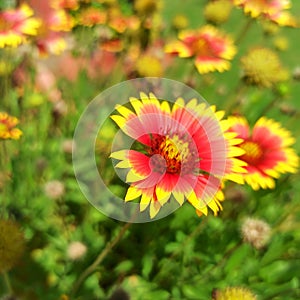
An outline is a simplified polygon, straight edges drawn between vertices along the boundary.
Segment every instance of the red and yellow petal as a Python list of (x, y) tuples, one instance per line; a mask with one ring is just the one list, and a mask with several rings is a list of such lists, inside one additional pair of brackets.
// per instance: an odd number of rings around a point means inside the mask
[(172, 54), (176, 54), (180, 57), (184, 58), (185, 57), (191, 57), (193, 54), (192, 50), (186, 45), (182, 42), (178, 41), (173, 41), (175, 42), (171, 42), (165, 46), (165, 52), (168, 53)]
[(222, 72), (226, 71), (230, 69), (230, 62), (222, 58), (205, 56), (198, 56), (195, 60), (195, 65), (197, 69), (200, 74), (204, 74), (215, 71)]

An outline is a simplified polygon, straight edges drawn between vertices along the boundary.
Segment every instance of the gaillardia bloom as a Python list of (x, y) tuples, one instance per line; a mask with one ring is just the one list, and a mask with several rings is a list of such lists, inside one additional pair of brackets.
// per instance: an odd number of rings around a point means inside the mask
[(273, 51), (267, 48), (259, 47), (250, 50), (246, 55), (241, 58), (241, 65), (243, 72), (243, 78), (247, 84), (256, 85), (260, 87), (264, 87), (268, 88), (272, 87), (280, 82), (287, 80), (289, 78), (289, 74), (287, 70), (283, 67), (277, 54)]
[(186, 103), (182, 98), (178, 98), (173, 105), (166, 101), (161, 102), (150, 92), (149, 97), (142, 92), (140, 96), (141, 100), (134, 98), (130, 98), (130, 103), (134, 110), (130, 110), (127, 106), (117, 106), (116, 110), (121, 115), (112, 115), (111, 117), (126, 135), (130, 136), (137, 145), (136, 149), (120, 150), (112, 153), (111, 157), (121, 161), (116, 164), (116, 168), (125, 168), (129, 170), (126, 177), (126, 182), (130, 184), (125, 197), (125, 201), (133, 200), (141, 196), (140, 203), (140, 210), (144, 211), (150, 205), (150, 217), (153, 218), (159, 211), (161, 207), (169, 201), (172, 196), (181, 206), (187, 199), (196, 209), (198, 214), (208, 214), (207, 206), (211, 208), (215, 214), (221, 209), (220, 201), (225, 197), (221, 191), (222, 179), (226, 178), (242, 183), (240, 172), (245, 172), (243, 166), (247, 164), (235, 158), (245, 152), (236, 146), (243, 140), (235, 138), (236, 134), (223, 132), (229, 127), (227, 121), (221, 120), (225, 112), (215, 112), (215, 107), (208, 107), (203, 103), (199, 103), (195, 98)]
[(17, 118), (9, 115), (8, 114), (4, 112), (0, 112), (0, 139), (19, 139), (22, 134), (22, 131), (14, 127), (19, 123), (19, 122)]
[(207, 25), (197, 30), (185, 30), (179, 33), (179, 41), (172, 42), (166, 45), (165, 52), (176, 54), (180, 57), (195, 57), (195, 65), (199, 73), (203, 74), (215, 71), (223, 72), (230, 69), (230, 61), (236, 53), (236, 49), (231, 38), (226, 35), (213, 26)]
[(290, 0), (232, 0), (235, 5), (243, 8), (245, 13), (250, 15), (253, 18), (262, 17), (265, 19), (271, 20), (281, 26), (290, 26), (294, 27), (297, 26), (297, 21), (289, 12), (285, 11), (291, 7)]
[(246, 153), (239, 158), (248, 164), (246, 168), (248, 172), (243, 174), (245, 182), (249, 184), (254, 190), (271, 188), (275, 188), (275, 183), (274, 178), (279, 178), (280, 174), (288, 173), (296, 173), (299, 161), (298, 157), (294, 150), (290, 147), (295, 141), (290, 132), (283, 128), (279, 123), (265, 117), (261, 117), (256, 123), (251, 132), (251, 130), (247, 121), (244, 117), (229, 117), (228, 119), (231, 124), (230, 131), (237, 133), (237, 136), (245, 141), (239, 145)]
[(213, 297), (213, 300), (256, 300), (257, 298), (251, 291), (243, 287), (228, 287), (222, 290), (216, 290)]
[(26, 37), (29, 35), (33, 36), (37, 34), (37, 30), (40, 25), (40, 21), (37, 19), (32, 17), (33, 13), (32, 9), (28, 5), (24, 3), (17, 9), (10, 9), (0, 12), (0, 48), (3, 48), (7, 46), (16, 47), (26, 41)]

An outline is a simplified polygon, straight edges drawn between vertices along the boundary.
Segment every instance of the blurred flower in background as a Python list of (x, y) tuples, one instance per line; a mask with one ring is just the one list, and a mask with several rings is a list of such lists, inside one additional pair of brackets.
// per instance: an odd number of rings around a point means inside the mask
[(35, 36), (37, 33), (37, 31), (41, 24), (40, 20), (34, 17), (32, 17), (34, 13), (33, 11), (27, 4), (23, 3), (21, 6), (15, 9), (9, 9), (0, 12), (0, 48), (3, 48), (7, 46), (16, 47), (25, 42), (28, 35), (29, 36)]
[(19, 139), (22, 134), (22, 131), (19, 129), (14, 127), (19, 123), (19, 120), (15, 117), (9, 115), (5, 112), (0, 112), (0, 139)]
[(204, 9), (204, 16), (207, 21), (217, 25), (224, 23), (228, 20), (232, 9), (232, 4), (230, 0), (215, 0), (217, 1), (212, 1), (208, 2)]
[(297, 27), (298, 23), (295, 17), (293, 17), (289, 12), (285, 11), (290, 8), (291, 4), (290, 0), (259, 0), (261, 1), (253, 0), (233, 0), (233, 3), (238, 6), (242, 7), (245, 13), (250, 15), (253, 18), (261, 17), (272, 21), (276, 23), (281, 26), (286, 26)]
[(256, 300), (257, 298), (251, 291), (243, 287), (228, 287), (220, 291), (219, 289), (215, 291), (213, 296), (213, 300)]
[(268, 88), (272, 87), (280, 82), (285, 81), (289, 78), (288, 70), (283, 67), (277, 54), (273, 51), (267, 48), (253, 48), (255, 49), (250, 49), (248, 53), (241, 58), (241, 65), (243, 72), (243, 78), (246, 83)]
[(75, 25), (74, 20), (64, 9), (60, 8), (54, 8), (51, 1), (46, 1), (30, 0), (29, 2), (35, 13), (35, 15), (43, 22), (39, 28), (37, 36), (35, 42), (41, 56), (47, 56), (50, 54), (60, 55), (67, 47), (66, 32), (70, 32), (74, 25)]
[(141, 196), (140, 205), (140, 211), (145, 210), (150, 204), (150, 215), (152, 219), (172, 195), (181, 206), (186, 198), (196, 209), (198, 214), (207, 214), (209, 206), (216, 214), (221, 208), (220, 203), (224, 198), (221, 188), (221, 176), (239, 182), (240, 178), (239, 172), (246, 172), (243, 168), (244, 163), (235, 158), (245, 152), (235, 145), (242, 141), (235, 138), (235, 134), (229, 133), (224, 133), (222, 128), (227, 126), (226, 121), (222, 121), (223, 112), (215, 112), (215, 108), (206, 107), (205, 103), (199, 104), (195, 98), (186, 103), (182, 98), (178, 98), (172, 108), (166, 100), (160, 103), (154, 95), (150, 93), (149, 97), (141, 92), (141, 100), (131, 97), (130, 102), (136, 113), (121, 105), (116, 108), (120, 115), (114, 115), (110, 117), (116, 122), (123, 132), (141, 144), (145, 151), (127, 150), (122, 150), (111, 153), (111, 157), (120, 161), (115, 167), (129, 169), (126, 179), (130, 186), (125, 197), (125, 201), (133, 200)]
[(165, 46), (165, 51), (168, 53), (176, 54), (180, 57), (195, 57), (195, 65), (199, 73), (203, 74), (215, 71), (222, 72), (230, 69), (230, 61), (234, 56), (236, 52), (236, 49), (231, 38), (224, 34), (216, 28), (209, 25), (207, 25), (197, 30), (189, 30), (181, 31), (178, 36), (179, 41), (171, 42)]
[(78, 241), (75, 241), (70, 243), (67, 249), (67, 254), (69, 259), (73, 260), (77, 260), (81, 259), (85, 255), (87, 251), (87, 247), (83, 243)]
[(261, 220), (253, 218), (246, 218), (243, 223), (241, 227), (241, 231), (242, 235), (244, 241), (251, 244), (254, 248), (259, 249), (263, 248), (269, 242), (271, 235), (271, 229), (269, 225), (265, 222)]
[(57, 199), (61, 198), (65, 193), (65, 187), (63, 183), (63, 182), (56, 180), (53, 180), (49, 181), (45, 184), (44, 189), (45, 195), (49, 198), (54, 200)]
[(246, 168), (248, 172), (243, 175), (246, 183), (248, 183), (254, 190), (272, 188), (276, 187), (274, 179), (279, 178), (281, 174), (290, 173), (296, 173), (299, 162), (299, 159), (295, 151), (291, 147), (295, 142), (295, 141), (290, 132), (282, 127), (281, 124), (271, 119), (262, 116), (255, 124), (252, 131), (245, 117), (229, 117), (230, 126), (230, 130), (236, 133), (238, 137), (245, 141), (239, 145), (246, 153), (239, 158), (248, 164)]
[(87, 7), (89, 8), (82, 9), (78, 18), (78, 24), (85, 26), (91, 27), (95, 25), (104, 24), (106, 23), (107, 15), (104, 11), (94, 7)]

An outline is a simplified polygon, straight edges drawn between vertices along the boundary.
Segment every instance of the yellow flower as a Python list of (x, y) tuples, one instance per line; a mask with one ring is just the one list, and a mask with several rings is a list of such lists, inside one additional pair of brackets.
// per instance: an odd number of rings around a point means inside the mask
[(10, 9), (0, 12), (0, 48), (3, 48), (7, 46), (16, 47), (25, 42), (27, 35), (33, 36), (37, 34), (37, 30), (40, 25), (40, 21), (37, 19), (32, 17), (33, 13), (32, 9), (28, 5), (24, 3), (17, 9)]
[(8, 114), (4, 112), (0, 112), (0, 139), (19, 139), (22, 134), (22, 131), (14, 127), (19, 123), (19, 122), (17, 118), (9, 115)]
[(157, 11), (161, 8), (161, 1), (159, 0), (136, 0), (134, 3), (134, 8), (139, 15), (151, 15)]
[(0, 76), (4, 76), (10, 74), (13, 69), (13, 64), (9, 61), (1, 59), (0, 62)]
[(214, 297), (215, 300), (256, 300), (257, 298), (252, 292), (245, 288), (239, 287), (228, 287), (223, 290), (217, 290)]
[(280, 28), (277, 23), (272, 22), (269, 20), (265, 20), (261, 22), (263, 30), (266, 35), (275, 35), (280, 29)]
[(279, 59), (276, 53), (269, 49), (265, 48), (256, 48), (249, 51), (247, 55), (243, 56), (241, 59), (242, 68), (244, 73), (244, 77), (245, 81), (249, 84), (257, 85), (261, 87), (265, 87), (269, 88), (280, 82), (287, 80), (289, 78), (289, 74), (287, 70), (283, 68)]
[(161, 77), (163, 73), (163, 70), (162, 65), (159, 59), (151, 55), (142, 55), (137, 61), (136, 65), (136, 69), (139, 75), (143, 77)]
[(0, 272), (8, 271), (17, 264), (19, 260), (24, 252), (25, 246), (25, 242), (23, 234), (18, 225), (14, 222), (10, 220), (6, 220), (0, 219)]
[(284, 51), (288, 49), (289, 45), (289, 42), (287, 38), (283, 36), (279, 36), (275, 38), (274, 37), (273, 43), (276, 49), (280, 51)]
[(180, 30), (187, 28), (189, 24), (189, 22), (186, 16), (179, 14), (175, 16), (172, 21), (172, 24), (175, 29)]
[(204, 11), (204, 16), (207, 21), (215, 24), (219, 24), (223, 23), (227, 21), (231, 12), (232, 6), (231, 2), (228, 0), (219, 0), (211, 2), (210, 2), (205, 6)]

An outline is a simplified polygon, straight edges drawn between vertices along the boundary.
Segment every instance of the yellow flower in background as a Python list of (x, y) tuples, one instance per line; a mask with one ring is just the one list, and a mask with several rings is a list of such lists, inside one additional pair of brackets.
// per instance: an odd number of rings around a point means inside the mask
[(136, 63), (136, 69), (139, 75), (143, 77), (161, 77), (163, 73), (163, 69), (162, 64), (159, 59), (153, 56), (153, 55), (146, 54), (144, 55), (143, 55), (139, 58), (138, 59)]
[(246, 83), (268, 88), (269, 88), (280, 82), (287, 80), (289, 77), (288, 71), (284, 68), (282, 66), (278, 56), (275, 52), (269, 49), (265, 48), (256, 48), (250, 50), (246, 55), (241, 58), (241, 66), (244, 73), (243, 76)]
[(256, 300), (257, 298), (251, 291), (245, 288), (241, 287), (228, 287), (223, 290), (217, 290), (213, 298), (215, 300)]
[(22, 134), (22, 131), (15, 127), (19, 122), (17, 118), (9, 115), (8, 114), (4, 112), (0, 112), (0, 139), (19, 139)]
[(0, 59), (0, 76), (4, 76), (10, 74), (14, 68), (14, 66), (12, 62), (8, 60)]
[(210, 2), (205, 6), (204, 11), (204, 16), (207, 21), (216, 24), (221, 24), (227, 21), (230, 15), (232, 8), (232, 4), (230, 0), (219, 0)]
[(229, 131), (236, 133), (238, 138), (240, 138), (245, 141), (238, 146), (245, 151), (245, 154), (239, 157), (239, 159), (247, 163), (246, 169), (247, 173), (243, 174), (245, 182), (251, 186), (255, 190), (261, 189), (275, 188), (275, 179), (279, 178), (281, 174), (290, 173), (296, 173), (299, 163), (299, 159), (295, 151), (291, 147), (295, 142), (295, 141), (290, 132), (282, 127), (281, 124), (271, 119), (262, 116), (255, 124), (252, 130), (244, 117), (237, 117), (233, 116), (228, 118), (230, 125)]
[(177, 16), (176, 14), (172, 20), (172, 25), (175, 29), (180, 30), (187, 28), (189, 24), (189, 20), (188, 19), (185, 15), (177, 14)]
[(106, 24), (107, 14), (103, 11), (93, 7), (89, 7), (81, 11), (80, 14), (78, 22), (79, 24), (90, 27), (96, 25), (101, 24)]
[(16, 47), (25, 42), (28, 35), (33, 36), (37, 34), (37, 31), (41, 23), (38, 19), (32, 17), (33, 11), (27, 4), (23, 3), (19, 8), (15, 9), (10, 9), (0, 12), (0, 48), (3, 48), (7, 46)]
[(289, 40), (284, 36), (278, 36), (274, 38), (273, 43), (273, 44), (277, 50), (282, 51), (286, 51), (288, 49), (289, 45)]
[(279, 32), (280, 28), (278, 24), (275, 23), (270, 21), (271, 20), (262, 20), (261, 23), (264, 34), (269, 35), (274, 35)]
[(224, 201), (224, 196), (221, 190), (223, 178), (242, 183), (242, 176), (239, 172), (245, 172), (245, 163), (236, 158), (245, 152), (236, 146), (243, 140), (235, 138), (236, 134), (223, 131), (228, 128), (227, 120), (222, 120), (224, 112), (215, 110), (215, 107), (209, 107), (202, 103), (198, 103), (197, 99), (192, 99), (186, 103), (183, 98), (178, 98), (172, 106), (166, 101), (160, 102), (151, 92), (148, 96), (141, 92), (140, 99), (129, 98), (133, 109), (131, 110), (125, 106), (117, 106), (116, 109), (119, 114), (110, 116), (126, 135), (130, 136), (137, 143), (141, 146), (139, 151), (130, 149), (116, 151), (111, 153), (111, 157), (119, 161), (115, 167), (129, 169), (125, 180), (130, 186), (127, 191), (124, 201), (131, 201), (140, 197), (140, 212), (150, 208), (150, 217), (154, 218), (160, 210), (170, 199), (174, 199), (180, 206), (187, 200), (196, 210), (199, 215), (208, 213), (208, 206), (216, 215), (222, 208), (220, 201)]
[(153, 14), (162, 8), (162, 4), (160, 0), (135, 0), (134, 3), (134, 8), (136, 12), (140, 15), (143, 15), (148, 16)]
[(245, 13), (250, 15), (253, 18), (261, 17), (274, 22), (281, 26), (286, 26), (297, 27), (297, 20), (289, 12), (285, 11), (290, 8), (291, 4), (290, 0), (233, 0), (233, 3), (237, 6), (242, 7)]
[(197, 30), (185, 30), (180, 32), (178, 36), (179, 37), (179, 41), (172, 42), (166, 45), (165, 50), (168, 53), (176, 54), (180, 57), (195, 57), (195, 65), (199, 73), (203, 74), (215, 71), (222, 72), (230, 69), (230, 62), (236, 53), (236, 49), (231, 38), (226, 35), (213, 26), (207, 25)]

